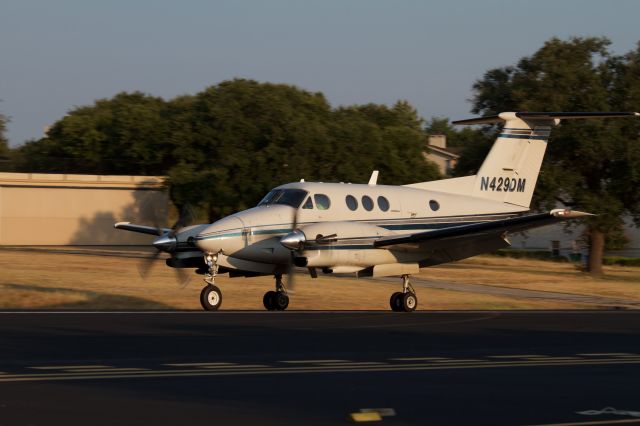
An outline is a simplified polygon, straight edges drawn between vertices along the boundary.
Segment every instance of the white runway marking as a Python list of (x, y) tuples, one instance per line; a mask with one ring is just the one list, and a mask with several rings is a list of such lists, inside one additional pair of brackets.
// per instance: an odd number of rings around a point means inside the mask
[(99, 369), (114, 368), (113, 366), (103, 365), (59, 365), (57, 366), (33, 366), (28, 368), (40, 370), (59, 370), (80, 369)]
[(518, 354), (516, 355), (492, 355), (487, 357), (490, 358), (503, 359), (516, 358), (529, 358), (540, 357), (544, 357), (544, 355), (530, 354)]
[(580, 353), (575, 355), (584, 356), (592, 356), (596, 357), (611, 356), (637, 356), (637, 354), (625, 353)]
[(427, 361), (442, 360), (446, 360), (451, 358), (441, 357), (402, 357), (400, 358), (392, 358), (389, 360), (396, 361)]
[(162, 364), (166, 366), (177, 367), (204, 367), (217, 366), (221, 366), (238, 365), (234, 363), (222, 362), (197, 362), (195, 363), (176, 363)]
[(543, 355), (518, 360), (496, 359), (497, 355), (485, 357), (481, 359), (432, 359), (438, 357), (422, 357), (423, 361), (409, 361), (405, 359), (391, 363), (376, 361), (324, 360), (273, 361), (272, 365), (252, 364), (239, 364), (220, 362), (203, 362), (162, 364), (156, 369), (131, 366), (118, 367), (97, 365), (53, 366), (33, 366), (26, 369), (36, 369), (42, 372), (14, 373), (0, 374), (0, 382), (74, 380), (155, 378), (162, 377), (184, 377), (246, 375), (340, 373), (404, 371), (455, 370), (465, 369), (550, 367), (555, 366), (586, 366), (640, 364), (640, 354), (625, 354), (625, 357), (612, 356), (596, 358), (594, 357), (582, 358), (570, 356), (549, 356)]

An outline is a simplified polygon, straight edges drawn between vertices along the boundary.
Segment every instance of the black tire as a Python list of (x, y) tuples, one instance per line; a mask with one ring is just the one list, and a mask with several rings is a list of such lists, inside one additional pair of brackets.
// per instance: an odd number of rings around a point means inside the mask
[(269, 291), (264, 294), (263, 299), (263, 304), (265, 308), (266, 309), (270, 311), (275, 310), (275, 308), (274, 299), (276, 295), (276, 291)]
[(390, 300), (390, 306), (393, 312), (402, 311), (402, 306), (400, 298), (402, 297), (403, 293), (400, 292), (396, 292), (391, 295)]
[(410, 312), (415, 311), (416, 307), (417, 309), (418, 301), (417, 297), (413, 292), (408, 292), (403, 294), (401, 299), (402, 309), (405, 312)]
[(222, 300), (222, 294), (219, 288), (213, 285), (207, 285), (202, 289), (200, 297), (200, 301), (203, 308), (208, 311), (213, 311), (218, 310), (221, 304)]
[(282, 292), (276, 292), (272, 300), (273, 305), (276, 310), (285, 311), (289, 304), (289, 299), (288, 295)]

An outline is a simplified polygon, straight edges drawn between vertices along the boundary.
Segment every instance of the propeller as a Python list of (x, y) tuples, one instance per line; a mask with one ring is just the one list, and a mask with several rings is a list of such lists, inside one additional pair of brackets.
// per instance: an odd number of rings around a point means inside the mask
[[(304, 233), (297, 228), (298, 218), (298, 209), (294, 208), (292, 220), (292, 232), (286, 235), (281, 239), (281, 243), (290, 250), (290, 255), (286, 271), (287, 279), (286, 290), (293, 292), (295, 287), (294, 268), (295, 252), (302, 249), (305, 239)], [(293, 237), (288, 240), (286, 238), (291, 236)], [(288, 245), (282, 240), (287, 240)]]
[[(163, 252), (171, 254), (176, 250), (178, 243), (177, 235), (181, 229), (189, 225), (195, 219), (195, 215), (193, 209), (189, 204), (184, 204), (181, 209), (179, 216), (169, 232), (165, 232), (163, 228), (159, 226), (159, 219), (155, 211), (152, 218), (153, 224), (157, 231), (158, 238), (152, 243), (156, 250), (156, 252), (145, 258), (138, 266), (138, 272), (143, 279), (147, 278), (152, 267)], [(190, 276), (187, 272), (180, 268), (172, 268), (176, 273), (181, 288), (184, 288), (190, 280)]]
[[(294, 271), (296, 256), (296, 252), (301, 252), (304, 248), (307, 238), (303, 231), (297, 228), (298, 216), (298, 209), (296, 209), (293, 214), (292, 221), (292, 231), (281, 238), (280, 243), (286, 248), (290, 250), (290, 255), (286, 273), (288, 277), (287, 280), (287, 288), (292, 289), (295, 283), (294, 278)], [(337, 241), (337, 234), (333, 233), (334, 234), (326, 235), (318, 234), (313, 241), (317, 244), (328, 244)], [(309, 268), (309, 272), (314, 279), (317, 275), (315, 268)]]

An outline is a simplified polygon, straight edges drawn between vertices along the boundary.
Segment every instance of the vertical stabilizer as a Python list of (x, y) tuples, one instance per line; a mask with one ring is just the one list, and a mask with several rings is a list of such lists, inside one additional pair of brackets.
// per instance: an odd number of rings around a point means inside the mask
[(579, 119), (629, 117), (638, 117), (640, 114), (633, 112), (503, 112), (496, 116), (457, 121), (452, 124), (490, 124), (504, 122), (504, 126), (474, 179), (469, 194), (476, 197), (489, 199), (528, 208), (532, 198), (551, 130), (562, 119)]
[(505, 121), (504, 127), (498, 136), (489, 153), (479, 170), (475, 180), (471, 195), (528, 208), (532, 198), (551, 130), (556, 123), (555, 119), (541, 119), (527, 120), (516, 117), (516, 113), (503, 113), (498, 116)]

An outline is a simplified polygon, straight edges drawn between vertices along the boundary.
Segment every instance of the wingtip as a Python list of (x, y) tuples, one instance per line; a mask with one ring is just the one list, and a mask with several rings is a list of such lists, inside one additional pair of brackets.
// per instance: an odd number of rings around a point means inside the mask
[(129, 222), (119, 222), (114, 224), (114, 228), (117, 228), (122, 225), (127, 225), (131, 223)]
[(582, 217), (595, 216), (595, 215), (587, 212), (577, 211), (572, 210), (568, 209), (555, 209), (550, 212), (552, 216), (560, 218), (577, 218)]

